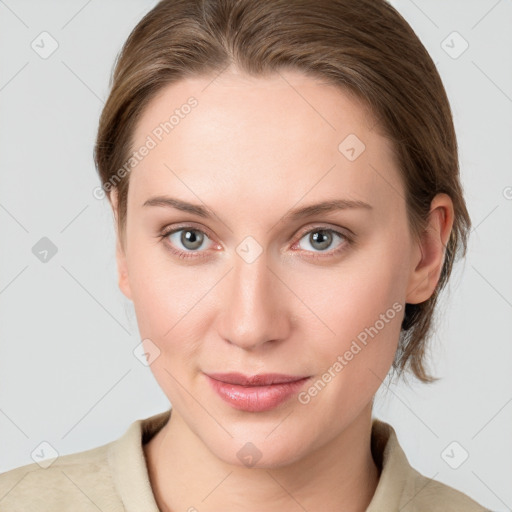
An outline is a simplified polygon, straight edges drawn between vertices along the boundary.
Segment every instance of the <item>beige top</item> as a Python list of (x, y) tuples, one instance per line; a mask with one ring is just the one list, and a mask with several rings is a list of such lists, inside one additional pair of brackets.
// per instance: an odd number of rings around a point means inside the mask
[[(171, 408), (163, 413), (135, 421), (119, 439), (95, 448), (58, 457), (45, 469), (35, 462), (0, 474), (0, 512), (61, 512), (65, 511), (82, 512), (159, 512), (151, 487), (142, 446), (165, 425), (171, 414)], [(487, 512), (485, 508), (454, 488), (423, 476), (410, 466), (391, 425), (375, 418), (372, 421), (372, 453), (381, 473), (377, 488), (367, 512)]]

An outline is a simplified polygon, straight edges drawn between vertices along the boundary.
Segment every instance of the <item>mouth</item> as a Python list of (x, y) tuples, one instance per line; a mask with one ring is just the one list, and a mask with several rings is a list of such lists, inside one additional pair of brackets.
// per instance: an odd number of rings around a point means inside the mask
[(220, 398), (236, 409), (248, 412), (261, 412), (273, 409), (289, 399), (301, 389), (311, 376), (297, 376), (273, 373), (254, 375), (250, 376), (239, 373), (211, 373), (205, 375), (210, 385)]
[(262, 374), (249, 376), (239, 373), (211, 373), (207, 375), (211, 378), (225, 383), (251, 387), (256, 386), (267, 386), (277, 384), (284, 384), (301, 380), (309, 377), (307, 376), (296, 376), (274, 373)]

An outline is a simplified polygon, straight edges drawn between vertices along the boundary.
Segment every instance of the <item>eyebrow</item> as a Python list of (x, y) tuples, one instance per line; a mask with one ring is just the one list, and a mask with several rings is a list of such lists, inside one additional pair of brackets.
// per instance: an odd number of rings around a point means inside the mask
[[(313, 216), (322, 213), (327, 213), (332, 211), (361, 208), (362, 209), (371, 210), (374, 208), (369, 204), (360, 200), (337, 199), (320, 202), (291, 210), (282, 217), (281, 221), (293, 221)], [(196, 204), (166, 196), (156, 196), (145, 201), (142, 207), (161, 207), (172, 208), (199, 216), (205, 218), (212, 218), (216, 217), (213, 211), (206, 207), (200, 204)]]

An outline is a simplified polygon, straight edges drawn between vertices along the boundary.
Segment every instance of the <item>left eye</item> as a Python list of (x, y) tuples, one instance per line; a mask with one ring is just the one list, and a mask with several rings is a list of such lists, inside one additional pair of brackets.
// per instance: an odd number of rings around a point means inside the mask
[(342, 241), (346, 240), (346, 237), (336, 231), (329, 229), (321, 229), (317, 228), (307, 233), (300, 239), (299, 244), (302, 240), (306, 240), (306, 242), (310, 247), (303, 248), (306, 250), (320, 251), (324, 252), (332, 245), (333, 241), (336, 237), (342, 240)]
[(182, 228), (171, 233), (166, 236), (175, 246), (178, 242), (188, 251), (196, 251), (201, 248), (201, 247), (206, 240), (209, 240), (208, 236), (203, 232), (199, 230), (195, 229), (187, 228)]

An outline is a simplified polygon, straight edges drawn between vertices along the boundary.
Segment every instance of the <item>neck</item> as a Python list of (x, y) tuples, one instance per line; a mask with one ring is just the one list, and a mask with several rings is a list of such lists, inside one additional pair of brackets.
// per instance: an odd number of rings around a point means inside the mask
[(286, 466), (270, 468), (249, 468), (228, 464), (214, 456), (196, 435), (187, 426), (183, 419), (174, 409), (168, 422), (144, 447), (150, 480), (159, 509), (164, 512), (189, 511), (205, 512), (223, 510), (242, 512), (295, 510), (322, 511), (364, 512), (372, 499), (379, 479), (379, 471), (371, 455), (371, 403), (339, 436), (306, 457)]

